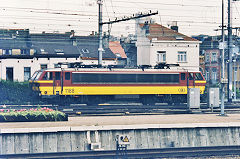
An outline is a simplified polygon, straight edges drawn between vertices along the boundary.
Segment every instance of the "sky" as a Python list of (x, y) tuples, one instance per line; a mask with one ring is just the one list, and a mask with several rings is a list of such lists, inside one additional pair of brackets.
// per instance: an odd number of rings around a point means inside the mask
[[(62, 33), (74, 30), (77, 35), (88, 35), (93, 31), (98, 31), (98, 9), (97, 0), (0, 0), (0, 29), (30, 29), (30, 32), (35, 33), (39, 33), (43, 31), (51, 33), (56, 32)], [(202, 34), (209, 35), (220, 35), (221, 31), (214, 31), (214, 29), (218, 29), (221, 24), (221, 10), (222, 0), (203, 0), (199, 1), (195, 0), (118, 0), (103, 0), (103, 20), (104, 22), (118, 18), (142, 12), (145, 13), (150, 10), (154, 11), (158, 11), (159, 14), (151, 17), (155, 22), (167, 27), (173, 21), (177, 21), (179, 28), (179, 32), (189, 36)], [(135, 31), (135, 20), (129, 20), (131, 21), (116, 23), (111, 26), (111, 35), (117, 36), (131, 34)], [(233, 20), (233, 27), (237, 27), (240, 26), (240, 1), (238, 2), (233, 2), (232, 6)], [(225, 0), (225, 24), (227, 24), (227, 0)], [(103, 31), (108, 32), (108, 25), (104, 25)]]

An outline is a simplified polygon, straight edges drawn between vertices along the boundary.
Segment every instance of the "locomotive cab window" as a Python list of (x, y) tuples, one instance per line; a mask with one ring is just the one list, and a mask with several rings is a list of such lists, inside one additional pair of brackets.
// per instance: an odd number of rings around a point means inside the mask
[(193, 73), (189, 73), (189, 80), (193, 80)]
[(55, 72), (55, 80), (60, 80), (61, 78), (60, 77), (61, 73), (59, 72)]
[(38, 72), (35, 78), (34, 79), (34, 80), (38, 80), (39, 78), (42, 74), (41, 70), (40, 72)]
[(39, 72), (35, 72), (31, 78), (30, 79), (30, 80), (34, 80)]
[(203, 78), (201, 74), (202, 73), (196, 73), (195, 75), (195, 79), (198, 80), (203, 80)]
[(70, 72), (65, 72), (65, 80), (70, 80)]
[(185, 80), (185, 73), (181, 73), (181, 80)]

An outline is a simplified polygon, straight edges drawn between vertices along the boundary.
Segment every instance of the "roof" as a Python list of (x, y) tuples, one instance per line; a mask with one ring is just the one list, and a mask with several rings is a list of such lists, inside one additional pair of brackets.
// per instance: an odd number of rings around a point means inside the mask
[(0, 29), (0, 45), (1, 49), (28, 49), (26, 48), (31, 47), (31, 42), (28, 35), (29, 31), (30, 30), (17, 29), (13, 29), (9, 30), (5, 29)]
[[(76, 38), (78, 50), (80, 51), (81, 57), (83, 59), (98, 59), (98, 54), (99, 42), (98, 44), (99, 38), (96, 36), (78, 36), (74, 37)], [(103, 54), (102, 55), (103, 59), (116, 59), (116, 57), (113, 53), (109, 48), (104, 48)]]
[(46, 34), (31, 34), (32, 47), (36, 49), (38, 53), (53, 54), (78, 54), (80, 57), (80, 54), (76, 46), (73, 46), (70, 38), (68, 37), (71, 35), (65, 34), (48, 34), (44, 33)]
[(109, 43), (109, 47), (112, 52), (118, 57), (118, 53), (121, 57), (122, 58), (127, 58), (127, 57), (124, 50), (120, 44), (120, 42), (116, 41), (110, 41)]
[[(13, 30), (14, 31), (4, 30), (0, 30), (0, 49), (35, 49), (36, 51), (34, 56), (38, 55), (49, 56), (60, 55), (64, 55), (67, 57), (73, 57), (80, 56), (84, 60), (97, 60), (98, 58), (99, 39), (98, 36), (74, 36), (70, 33), (61, 34), (57, 33), (29, 34), (28, 30), (19, 31)], [(108, 60), (116, 59), (115, 54), (108, 48), (104, 48), (103, 55), (102, 54), (103, 59)], [(3, 58), (9, 57), (8, 55)]]
[(195, 39), (182, 34), (174, 30), (168, 28), (156, 23), (152, 23), (150, 24), (146, 23), (144, 24), (139, 24), (142, 29), (145, 29), (149, 31), (147, 35), (148, 39), (152, 40), (153, 39), (155, 38), (160, 41), (199, 41)]

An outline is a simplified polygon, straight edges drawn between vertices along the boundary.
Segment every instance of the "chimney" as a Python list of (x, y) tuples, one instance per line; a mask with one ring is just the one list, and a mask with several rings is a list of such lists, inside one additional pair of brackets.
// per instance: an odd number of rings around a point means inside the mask
[(73, 30), (71, 30), (71, 33), (70, 38), (74, 37), (75, 35), (75, 31)]
[(146, 20), (143, 27), (145, 30), (146, 35), (149, 35), (149, 22), (147, 21)]
[(173, 21), (171, 27), (170, 28), (175, 31), (178, 32), (178, 30), (177, 21)]

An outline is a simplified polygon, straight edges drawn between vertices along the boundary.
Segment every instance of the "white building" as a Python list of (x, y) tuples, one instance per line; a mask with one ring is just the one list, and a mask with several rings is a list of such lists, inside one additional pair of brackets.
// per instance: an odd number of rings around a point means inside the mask
[[(58, 63), (69, 63), (82, 62), (87, 65), (96, 64), (97, 64), (97, 60), (81, 60), (81, 58), (76, 56), (77, 57), (56, 56), (58, 57), (49, 55), (47, 56), (49, 57), (26, 56), (21, 55), (23, 56), (14, 56), (5, 58), (0, 56), (0, 79), (7, 80), (12, 80), (21, 82), (26, 81), (32, 76), (34, 72), (40, 70), (40, 69), (51, 68), (56, 68)], [(116, 61), (112, 60), (103, 60), (103, 63), (107, 65), (112, 65), (116, 64)]]
[[(74, 30), (68, 33), (62, 34), (52, 34), (48, 33), (38, 34), (29, 34), (29, 30), (1, 30), (0, 35), (0, 80), (22, 81), (26, 81), (32, 76), (35, 71), (42, 69), (49, 68), (56, 68), (58, 63), (70, 63), (81, 62), (86, 65), (98, 65), (98, 36), (74, 36)], [(102, 65), (117, 65), (117, 59), (113, 52), (109, 48), (105, 48), (103, 54)]]
[(154, 66), (159, 63), (174, 64), (180, 64), (178, 68), (192, 70), (199, 70), (199, 45), (201, 43), (197, 40), (177, 32), (177, 31), (170, 29), (158, 24), (149, 22), (145, 22), (145, 23), (137, 25), (138, 26), (137, 31), (137, 65), (150, 65)]

